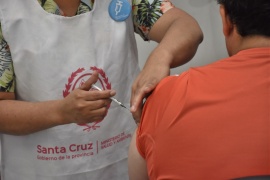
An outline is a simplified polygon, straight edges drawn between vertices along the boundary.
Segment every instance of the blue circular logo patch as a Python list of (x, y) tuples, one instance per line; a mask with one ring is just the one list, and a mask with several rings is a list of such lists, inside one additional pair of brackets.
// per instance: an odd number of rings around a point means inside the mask
[(116, 21), (125, 21), (130, 15), (131, 11), (131, 7), (130, 3), (126, 0), (112, 0), (109, 6), (109, 14), (112, 19)]

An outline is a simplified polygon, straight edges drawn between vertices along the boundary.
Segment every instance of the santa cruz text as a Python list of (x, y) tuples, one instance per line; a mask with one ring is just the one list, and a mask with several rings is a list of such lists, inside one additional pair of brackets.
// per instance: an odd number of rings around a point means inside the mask
[(68, 146), (70, 147), (67, 147), (69, 148), (56, 146), (52, 147), (46, 147), (39, 145), (37, 145), (37, 152), (43, 154), (54, 154), (67, 153), (67, 149), (70, 152), (77, 152), (81, 151), (92, 150), (93, 148), (93, 144), (91, 141), (90, 143), (84, 144), (72, 144)]

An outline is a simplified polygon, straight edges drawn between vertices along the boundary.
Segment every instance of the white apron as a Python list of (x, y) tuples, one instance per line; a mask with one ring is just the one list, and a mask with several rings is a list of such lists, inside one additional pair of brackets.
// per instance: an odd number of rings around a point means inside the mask
[[(36, 102), (63, 98), (89, 78), (95, 69), (99, 72), (98, 86), (104, 89), (115, 89), (117, 93), (115, 97), (129, 107), (131, 85), (139, 70), (137, 59), (137, 52), (131, 15), (125, 22), (117, 22), (111, 19), (108, 12), (109, 0), (96, 0), (93, 10), (88, 13), (72, 17), (64, 17), (48, 13), (42, 9), (36, 0), (0, 0), (0, 15), (3, 34), (10, 47), (16, 76), (16, 97), (20, 100)], [(1, 135), (2, 149), (2, 180), (112, 180), (128, 180), (127, 165), (127, 153), (131, 136), (135, 128), (135, 124), (129, 111), (112, 102), (106, 118), (101, 122), (82, 125), (73, 124), (59, 126), (26, 136)]]

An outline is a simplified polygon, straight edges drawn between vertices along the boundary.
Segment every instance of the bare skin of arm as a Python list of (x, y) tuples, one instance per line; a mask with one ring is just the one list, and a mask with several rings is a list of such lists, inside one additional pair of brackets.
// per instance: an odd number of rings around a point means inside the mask
[(0, 133), (10, 134), (15, 135), (24, 135), (47, 129), (55, 126), (73, 123), (83, 124), (101, 120), (105, 117), (107, 110), (107, 106), (111, 101), (109, 98), (115, 95), (115, 91), (111, 90), (101, 91), (89, 91), (92, 84), (96, 82), (98, 78), (98, 75), (95, 71), (92, 76), (79, 88), (71, 92), (66, 98), (59, 100), (40, 102), (28, 102), (15, 100), (14, 93), (0, 93), (0, 115), (1, 113), (0, 121)]
[(143, 158), (139, 153), (136, 146), (136, 130), (132, 138), (131, 143), (129, 148), (128, 161), (129, 176), (130, 180), (148, 180), (147, 167), (146, 162)]
[(135, 120), (136, 120), (138, 123), (141, 115), (142, 102), (145, 97), (155, 88), (159, 81), (170, 74), (170, 68), (176, 67), (184, 64), (190, 60), (195, 54), (199, 45), (203, 39), (203, 35), (201, 30), (198, 24), (195, 19), (182, 10), (176, 8), (172, 8), (163, 15), (154, 25), (151, 30), (149, 35), (150, 39), (155, 41), (159, 43), (158, 45), (152, 52), (148, 58), (141, 72), (136, 79), (133, 84), (132, 88), (131, 107), (131, 111)]

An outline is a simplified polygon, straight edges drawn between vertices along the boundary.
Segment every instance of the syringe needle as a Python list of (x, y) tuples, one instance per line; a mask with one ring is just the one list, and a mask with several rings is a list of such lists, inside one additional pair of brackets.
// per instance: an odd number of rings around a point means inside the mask
[[(111, 97), (110, 99), (119, 105), (127, 109), (129, 109), (127, 107), (122, 104), (124, 103), (122, 103), (116, 99)], [(103, 90), (94, 84), (92, 84), (92, 87), (98, 90), (98, 91), (102, 91)]]

